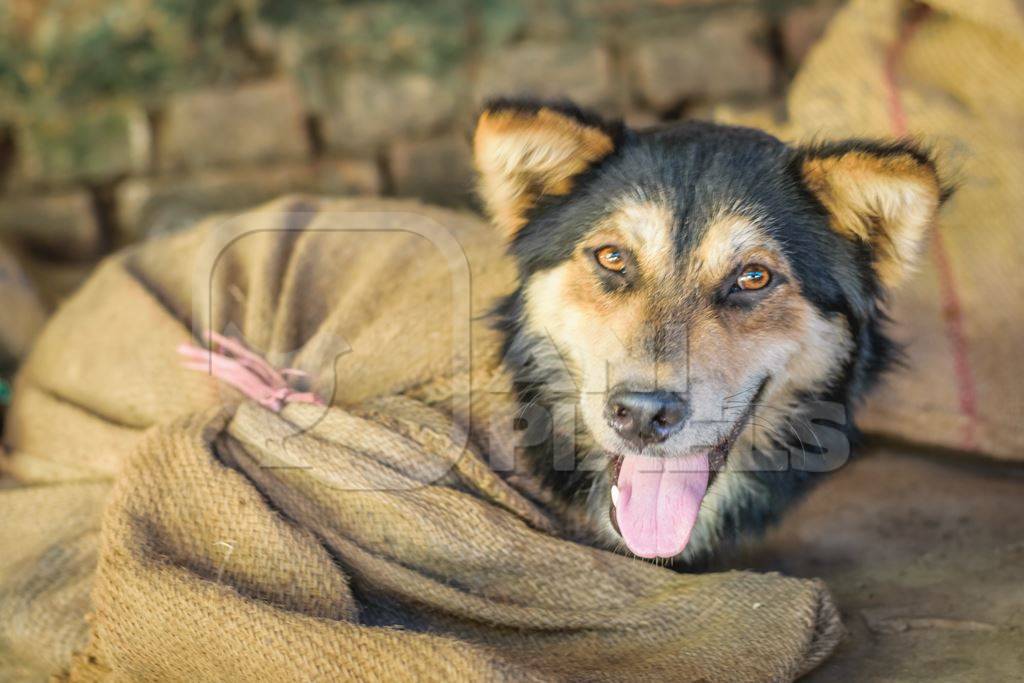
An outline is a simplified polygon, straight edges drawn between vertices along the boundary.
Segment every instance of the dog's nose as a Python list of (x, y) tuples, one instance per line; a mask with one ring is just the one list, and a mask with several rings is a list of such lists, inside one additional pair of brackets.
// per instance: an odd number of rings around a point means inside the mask
[(649, 444), (662, 442), (682, 426), (687, 416), (687, 405), (676, 393), (664, 391), (640, 392), (618, 389), (610, 394), (606, 405), (605, 416), (608, 423), (620, 436), (639, 448)]

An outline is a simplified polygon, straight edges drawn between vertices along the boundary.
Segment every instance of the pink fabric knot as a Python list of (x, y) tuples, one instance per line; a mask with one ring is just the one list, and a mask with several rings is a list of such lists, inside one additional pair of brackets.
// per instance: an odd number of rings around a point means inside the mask
[[(306, 372), (289, 368), (278, 370), (259, 355), (246, 348), (240, 341), (209, 331), (206, 336), (210, 349), (187, 343), (178, 346), (177, 351), (184, 359), (183, 366), (188, 369), (208, 372), (215, 377), (230, 385), (268, 409), (278, 413), (288, 403), (326, 404), (312, 392), (297, 392), (288, 385), (287, 378), (308, 376)], [(219, 351), (212, 350), (213, 345), (219, 346)]]

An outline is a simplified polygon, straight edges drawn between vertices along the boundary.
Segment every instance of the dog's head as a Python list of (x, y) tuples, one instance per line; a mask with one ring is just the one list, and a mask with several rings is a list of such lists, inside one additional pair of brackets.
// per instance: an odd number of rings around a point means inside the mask
[(565, 105), (497, 102), (484, 109), (475, 128), (474, 149), (482, 197), (495, 224), (505, 233), (520, 270), (519, 315), (522, 334), (551, 345), (572, 376), (585, 430), (610, 458), (612, 469), (606, 480), (618, 529), (629, 548), (640, 556), (676, 556), (686, 547), (711, 475), (750, 423), (755, 407), (787, 408), (805, 397), (826, 395), (837, 383), (863, 383), (880, 352), (869, 344), (880, 298), (909, 272), (944, 195), (932, 161), (914, 145), (856, 141), (794, 149), (761, 131), (693, 122), (642, 132), (631, 131)]

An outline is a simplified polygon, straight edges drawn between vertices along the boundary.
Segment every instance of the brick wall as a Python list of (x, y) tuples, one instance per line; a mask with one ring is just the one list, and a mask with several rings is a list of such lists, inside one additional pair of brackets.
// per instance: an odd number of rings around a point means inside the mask
[(211, 210), (234, 210), (288, 191), (413, 196), (450, 205), (472, 204), (468, 133), (474, 111), (486, 97), (497, 94), (567, 95), (582, 104), (638, 124), (702, 115), (717, 103), (777, 109), (789, 78), (840, 0), (793, 0), (718, 2), (707, 0), (444, 0), (436, 1), (141, 0), (9, 1), (0, 7), (0, 238), (40, 261), (54, 301), (105, 252), (153, 233), (172, 230)]

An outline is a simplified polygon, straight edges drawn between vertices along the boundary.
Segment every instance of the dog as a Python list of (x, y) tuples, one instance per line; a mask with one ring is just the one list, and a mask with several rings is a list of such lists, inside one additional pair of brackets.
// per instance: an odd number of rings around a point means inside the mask
[(885, 299), (910, 273), (947, 194), (930, 153), (915, 143), (856, 140), (792, 147), (759, 130), (691, 121), (636, 131), (562, 101), (496, 100), (481, 109), (472, 137), (481, 201), (518, 267), (518, 287), (495, 307), (495, 325), (504, 339), (504, 357), (525, 421), (539, 426), (544, 436), (523, 445), (530, 469), (565, 505), (585, 518), (583, 541), (684, 568), (699, 566), (743, 538), (758, 534), (815, 481), (846, 461), (856, 431), (850, 411), (899, 355), (886, 333)]

